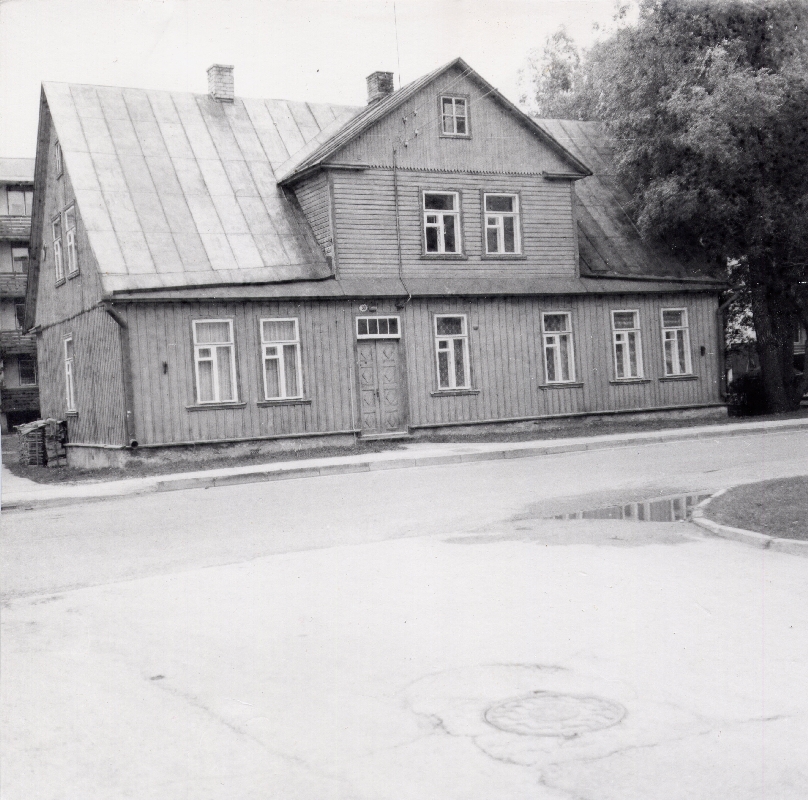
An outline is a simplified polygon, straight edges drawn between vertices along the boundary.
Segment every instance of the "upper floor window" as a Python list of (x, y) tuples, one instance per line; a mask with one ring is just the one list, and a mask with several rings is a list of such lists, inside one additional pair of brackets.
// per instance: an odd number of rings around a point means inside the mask
[(460, 211), (459, 193), (455, 192), (444, 192), (424, 191), (423, 196), (424, 247), (426, 254), (461, 254)]
[(193, 320), (193, 335), (197, 396), (199, 404), (208, 403), (237, 402), (235, 357), (232, 319), (216, 319), (214, 320)]
[(689, 332), (687, 309), (661, 309), (663, 346), (665, 375), (670, 376), (690, 374), (691, 369)]
[(467, 320), (466, 315), (436, 315), (434, 319), (435, 331), (436, 361), (439, 390), (445, 390), (469, 388), (470, 384)]
[(446, 136), (461, 136), (465, 137), (470, 135), (469, 125), (468, 100), (466, 97), (458, 96), (441, 96), (440, 101), (442, 124), (442, 133)]
[(611, 311), (612, 320), (615, 379), (641, 378), (643, 374), (641, 334), (639, 327), (639, 312), (634, 310)]
[(57, 140), (54, 145), (54, 152), (56, 175), (58, 176), (62, 174), (63, 170), (63, 164), (62, 149), (60, 144)]
[(77, 253), (76, 234), (76, 220), (75, 205), (70, 205), (65, 212), (65, 232), (67, 252), (68, 275), (75, 275), (79, 270)]
[(15, 321), (17, 329), (22, 330), (24, 326), (25, 306), (25, 301), (15, 301), (14, 305), (15, 307)]
[(18, 360), (19, 378), (19, 382), (20, 386), (35, 386), (37, 383), (37, 370), (35, 357), (27, 356), (19, 356)]
[(29, 251), (27, 247), (12, 247), (12, 269), (14, 273), (21, 274), (26, 274), (28, 270), (29, 256)]
[(491, 194), (485, 193), (484, 198), (485, 228), (485, 251), (487, 255), (517, 254), (521, 253), (520, 230), (520, 217), (519, 196), (515, 194)]
[(563, 383), (574, 382), (575, 378), (573, 341), (570, 316), (569, 312), (553, 313), (542, 313), (542, 322), (546, 378), (547, 383)]
[(64, 280), (64, 269), (62, 251), (62, 228), (61, 215), (59, 215), (52, 220), (52, 229), (54, 258), (55, 274), (57, 283)]
[(24, 188), (10, 188), (7, 190), (8, 210), (8, 214), (14, 216), (31, 216), (32, 206), (33, 190)]
[(302, 397), (300, 342), (297, 318), (289, 319), (261, 319), (261, 332), (265, 396), (266, 400), (294, 399)]

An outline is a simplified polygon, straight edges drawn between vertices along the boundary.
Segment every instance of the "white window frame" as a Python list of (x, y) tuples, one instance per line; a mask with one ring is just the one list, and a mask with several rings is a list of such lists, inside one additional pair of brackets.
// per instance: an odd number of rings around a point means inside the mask
[[(65, 209), (64, 216), (64, 227), (67, 251), (67, 271), (68, 277), (79, 273), (79, 269), (76, 238), (76, 215), (75, 204), (71, 204)], [(68, 221), (72, 217), (72, 227), (70, 227)]]
[[(435, 314), (433, 320), (433, 329), (435, 340), (436, 374), (438, 391), (444, 391), (467, 389), (471, 389), (471, 369), (469, 353), (468, 328), (467, 314), (446, 313), (444, 314)], [(438, 334), (438, 322), (442, 319), (462, 319), (461, 334)], [(454, 341), (462, 341), (463, 370), (465, 381), (463, 385), (458, 385), (456, 381), (456, 362)], [(446, 353), (448, 357), (448, 385), (441, 385), (440, 360), (441, 353)]]
[[(238, 391), (235, 347), (232, 318), (206, 318), (192, 321), (192, 330), (194, 349), (194, 358), (196, 397), (197, 403), (201, 405), (218, 404), (230, 404), (238, 402)], [(218, 372), (219, 348), (227, 348), (230, 352), (230, 362), (231, 384), (233, 388), (233, 398), (221, 399)], [(229, 341), (197, 343), (197, 326), (208, 323), (220, 324), (228, 323)], [(201, 394), (199, 364), (204, 361), (210, 361), (212, 365), (212, 380), (214, 399), (201, 400)], [(210, 356), (200, 357), (200, 350), (210, 350)]]
[[(66, 394), (67, 412), (76, 412), (76, 406), (75, 375), (74, 352), (74, 344), (73, 335), (69, 334), (63, 338), (64, 366), (65, 366)], [(71, 355), (68, 355), (68, 345), (70, 343)]]
[[(7, 188), (7, 195), (8, 214), (11, 216), (31, 216), (31, 210), (33, 194), (33, 190), (18, 186), (12, 186)], [(12, 211), (11, 198), (12, 193), (18, 194), (22, 196), (22, 211)]]
[[(611, 311), (613, 351), (613, 359), (615, 380), (636, 380), (644, 377), (642, 341), (639, 309), (619, 309)], [(615, 319), (617, 314), (633, 314), (633, 324), (631, 328), (617, 327)], [(635, 349), (636, 363), (632, 366), (630, 354), (630, 341), (633, 336), (635, 343)], [(621, 374), (618, 354), (622, 350), (623, 360), (623, 374)]]
[[(14, 274), (27, 274), (30, 258), (29, 247), (12, 246), (11, 250), (12, 254), (12, 270)], [(24, 261), (25, 263), (25, 269), (20, 268), (18, 272), (17, 267)], [(21, 254), (24, 250), (25, 255), (23, 258)]]
[[(22, 355), (17, 358), (19, 385), (22, 387), (38, 386), (38, 380), (37, 363), (35, 357)], [(22, 363), (25, 359), (33, 365), (33, 382), (23, 383)]]
[[(521, 255), (521, 213), (520, 198), (518, 193), (500, 192), (483, 192), (484, 248), (486, 255), (507, 256)], [(488, 197), (504, 197), (511, 198), (514, 202), (514, 211), (509, 212), (499, 211), (487, 211)], [(504, 227), (506, 217), (514, 220), (514, 251), (505, 251), (505, 234)], [(489, 250), (488, 234), (489, 230), (496, 231), (498, 250)]]
[[(681, 307), (660, 308), (660, 320), (661, 324), (663, 364), (666, 378), (692, 374), (692, 366), (690, 346), (688, 309)], [(665, 326), (665, 312), (674, 312), (681, 313), (683, 324), (676, 326)], [(681, 337), (684, 356), (684, 364), (679, 363), (678, 352), (678, 342)], [(668, 359), (668, 350), (671, 343), (677, 346), (671, 351), (670, 370)], [(676, 353), (676, 360), (672, 357)]]
[[(571, 311), (549, 311), (542, 313), (542, 325), (543, 347), (545, 370), (545, 380), (547, 384), (557, 384), (574, 383), (576, 379), (575, 366), (574, 343), (571, 316)], [(566, 326), (564, 330), (547, 330), (546, 325), (547, 318), (552, 316), (562, 316), (566, 318)], [(567, 360), (566, 369), (568, 377), (559, 377), (564, 375), (564, 366), (562, 358), (561, 341), (564, 337), (567, 341)], [(550, 363), (552, 359), (553, 371), (556, 377), (550, 378)]]
[(61, 215), (57, 215), (52, 221), (52, 231), (54, 255), (54, 262), (56, 278), (57, 283), (65, 281), (64, 266), (62, 248), (62, 224)]
[(62, 175), (63, 171), (63, 158), (62, 149), (60, 144), (57, 140), (54, 144), (55, 160), (56, 173), (57, 177)]
[[(439, 102), (440, 128), (442, 136), (451, 137), (470, 138), (470, 130), (469, 100), (468, 96), (447, 94), (439, 96)], [(444, 113), (444, 101), (451, 101), (451, 111), (448, 115)], [(464, 121), (465, 132), (458, 132), (458, 121), (460, 118)], [(462, 104), (463, 112), (458, 114), (458, 104)], [(450, 127), (447, 130), (447, 121)]]
[[(395, 315), (390, 315), (372, 316), (356, 316), (356, 336), (358, 340), (375, 339), (400, 339), (401, 335), (401, 330), (400, 317)], [(388, 329), (386, 333), (379, 332), (379, 320), (386, 320)], [(389, 330), (389, 322), (395, 320), (396, 331), (392, 333)], [(372, 321), (376, 321), (376, 332), (371, 332)], [(365, 332), (361, 331), (363, 321), (365, 324)]]
[[(442, 255), (462, 255), (463, 251), (460, 206), (460, 195), (459, 191), (443, 190), (423, 190), (422, 195), (423, 250), (425, 255), (435, 256)], [(451, 196), (453, 200), (453, 210), (430, 209), (426, 208), (427, 197), (432, 195)], [(445, 220), (450, 217), (454, 218), (455, 239), (455, 250), (446, 251), (445, 235), (446, 229)], [(437, 229), (438, 250), (429, 250), (427, 242), (427, 229)], [(435, 217), (435, 222), (429, 221), (429, 217)]]
[[(262, 349), (262, 367), (264, 391), (264, 399), (268, 401), (275, 400), (302, 399), (303, 395), (302, 369), (299, 324), (298, 318), (263, 318), (259, 320)], [(267, 340), (264, 335), (264, 322), (294, 322), (295, 338), (286, 340)], [(290, 391), (290, 387), (286, 387), (285, 352), (285, 347), (294, 345), (295, 351), (295, 361), (298, 386), (293, 388), (297, 391)], [(266, 364), (268, 360), (278, 361), (278, 380), (280, 393), (276, 396), (270, 396), (268, 390)], [(273, 355), (270, 351), (273, 347), (276, 351)]]

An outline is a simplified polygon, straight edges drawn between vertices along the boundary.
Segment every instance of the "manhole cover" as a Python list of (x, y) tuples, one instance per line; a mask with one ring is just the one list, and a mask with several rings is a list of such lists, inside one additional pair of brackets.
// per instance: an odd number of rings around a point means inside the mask
[(509, 700), (491, 707), (485, 713), (485, 720), (494, 727), (507, 732), (530, 736), (560, 736), (569, 737), (609, 727), (621, 721), (627, 711), (620, 704), (595, 697), (556, 694), (547, 692), (536, 692), (530, 695)]

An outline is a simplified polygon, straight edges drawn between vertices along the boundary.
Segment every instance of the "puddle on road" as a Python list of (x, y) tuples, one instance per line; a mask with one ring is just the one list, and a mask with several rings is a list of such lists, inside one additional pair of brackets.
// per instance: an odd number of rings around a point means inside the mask
[(710, 497), (710, 493), (699, 493), (672, 496), (595, 509), (550, 516), (545, 519), (569, 520), (582, 519), (602, 519), (625, 520), (657, 522), (676, 522), (689, 520), (696, 506), (702, 501)]

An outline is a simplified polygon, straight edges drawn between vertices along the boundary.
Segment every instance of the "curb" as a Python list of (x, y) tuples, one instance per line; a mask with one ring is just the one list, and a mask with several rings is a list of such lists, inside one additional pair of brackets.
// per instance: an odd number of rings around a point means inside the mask
[(412, 456), (329, 464), (317, 466), (304, 465), (289, 467), (288, 463), (256, 465), (255, 469), (222, 474), (223, 470), (187, 474), (175, 477), (151, 476), (134, 485), (117, 486), (115, 481), (98, 484), (103, 489), (90, 494), (67, 495), (48, 497), (27, 497), (21, 494), (2, 500), (2, 511), (23, 510), (60, 506), (189, 489), (202, 489), (250, 483), (318, 477), (384, 470), (446, 465), (532, 457), (700, 439), (722, 438), (757, 434), (776, 433), (808, 427), (806, 421), (796, 420), (791, 424), (771, 426), (764, 423), (759, 427), (722, 429), (718, 426), (710, 430), (672, 429), (668, 435), (665, 431), (655, 431), (620, 440), (595, 438), (571, 443), (560, 440), (555, 444), (542, 444), (530, 447), (511, 447), (467, 453), (456, 453)]
[(743, 529), (723, 525), (715, 522), (705, 516), (705, 509), (712, 501), (726, 493), (729, 489), (722, 489), (697, 505), (691, 516), (691, 522), (718, 537), (738, 542), (752, 547), (790, 554), (808, 557), (808, 541), (781, 538)]

